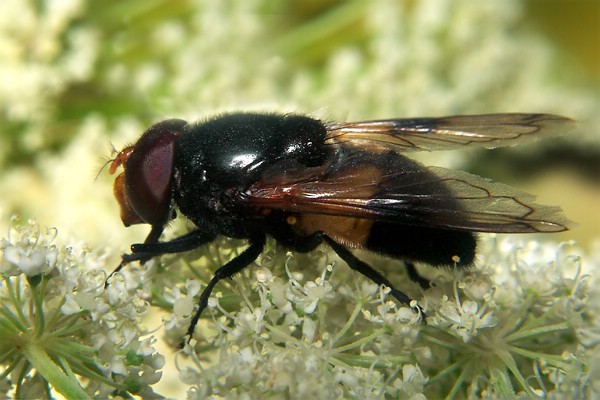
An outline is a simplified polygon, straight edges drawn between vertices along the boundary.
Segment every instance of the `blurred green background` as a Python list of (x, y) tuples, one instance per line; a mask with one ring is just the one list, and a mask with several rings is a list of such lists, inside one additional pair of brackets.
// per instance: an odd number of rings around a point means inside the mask
[[(228, 76), (214, 77), (222, 60), (233, 60), (249, 68), (239, 87), (230, 87), (232, 93), (213, 92), (212, 108), (227, 108), (227, 100), (237, 100), (236, 107), (263, 101), (299, 103), (296, 98), (286, 97), (295, 78), (302, 72), (318, 94), (334, 84), (327, 82), (332, 59), (348, 48), (368, 57), (377, 33), (367, 20), (371, 9), (380, 3), (383, 8), (394, 2), (398, 13), (397, 26), (389, 26), (390, 31), (396, 30), (399, 47), (409, 27), (412, 13), (421, 12), (417, 1), (274, 1), (253, 1), (242, 7), (242, 2), (226, 1), (219, 5), (223, 25), (214, 28), (241, 32), (214, 32), (209, 23), (199, 27), (203, 7), (216, 8), (200, 1), (72, 1), (74, 10), (67, 11), (57, 23), (49, 14), (59, 14), (53, 8), (65, 5), (55, 1), (22, 2), (32, 26), (10, 17), (10, 1), (4, 2), (5, 20), (2, 32), (4, 49), (2, 80), (11, 80), (12, 67), (22, 71), (13, 77), (30, 82), (13, 82), (11, 86), (22, 88), (21, 98), (30, 96), (31, 108), (10, 102), (10, 94), (2, 101), (5, 109), (0, 115), (2, 147), (0, 162), (3, 168), (32, 163), (41, 151), (59, 152), (71, 141), (82, 121), (92, 115), (104, 118), (110, 125), (124, 116), (135, 116), (148, 124), (161, 117), (170, 100), (176, 94), (171, 80), (181, 81), (186, 70), (172, 63), (181, 59), (176, 54), (186, 52), (197, 61), (196, 67), (205, 72), (206, 85), (210, 88), (210, 79), (227, 80)], [(597, 90), (600, 80), (600, 2), (593, 0), (527, 0), (518, 5), (518, 16), (510, 18), (510, 25), (498, 27), (517, 40), (524, 32), (536, 36), (546, 45), (553, 46), (555, 65), (549, 65), (561, 83)], [(427, 37), (433, 43), (423, 43), (424, 51), (437, 51), (438, 64), (432, 74), (442, 75), (447, 63), (459, 63), (466, 43), (454, 41), (451, 32), (455, 8), (475, 6), (475, 2), (463, 1), (451, 6), (438, 2), (450, 16), (446, 33), (442, 29)], [(197, 41), (223, 40), (223, 35), (240, 41), (218, 49), (205, 45), (212, 53), (202, 53)], [(259, 98), (244, 96), (250, 86), (266, 79), (273, 80)], [(248, 18), (261, 26), (237, 26), (235, 16)], [(251, 29), (256, 42), (243, 41), (243, 29)], [(454, 107), (467, 113), (474, 106), (460, 103)], [(274, 62), (286, 65), (270, 72), (266, 64)], [(86, 39), (94, 49), (85, 48), (86, 55), (72, 54), (84, 48)], [(204, 116), (201, 105), (188, 105)], [(473, 26), (467, 34), (477, 35), (477, 27)], [(479, 102), (490, 103), (495, 99), (483, 97)], [(359, 98), (354, 101), (362, 109), (364, 100)], [(247, 62), (264, 63), (261, 67), (250, 66)], [(395, 77), (411, 80), (409, 73)], [(336, 104), (321, 104), (320, 107), (334, 108)], [(469, 39), (480, 43), (484, 38), (473, 37)], [(420, 100), (413, 97), (404, 100), (413, 103)], [(245, 17), (236, 8), (246, 9)], [(199, 71), (188, 71), (190, 75), (197, 75)], [(147, 87), (140, 83), (144, 80), (146, 74)], [(380, 88), (372, 89), (374, 96)], [(346, 94), (353, 94), (350, 86)]]

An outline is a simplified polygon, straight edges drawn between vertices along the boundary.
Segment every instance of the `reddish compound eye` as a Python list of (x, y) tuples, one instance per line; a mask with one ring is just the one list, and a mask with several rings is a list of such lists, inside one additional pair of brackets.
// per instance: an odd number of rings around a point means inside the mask
[(111, 164), (110, 173), (114, 172), (122, 164), (124, 168), (124, 179), (119, 175), (115, 180), (113, 190), (116, 198), (121, 208), (121, 219), (126, 226), (139, 223), (147, 223), (153, 225), (163, 225), (167, 222), (171, 205), (171, 180), (175, 145), (175, 141), (182, 131), (187, 122), (179, 119), (171, 119), (157, 123), (146, 130), (134, 146), (122, 150)]

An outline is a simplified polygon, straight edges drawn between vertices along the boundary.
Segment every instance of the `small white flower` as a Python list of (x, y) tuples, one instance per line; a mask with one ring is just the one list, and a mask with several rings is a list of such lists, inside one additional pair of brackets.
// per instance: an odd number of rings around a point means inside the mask
[(62, 313), (66, 315), (71, 315), (77, 313), (82, 310), (81, 309), (81, 308), (72, 295), (66, 295), (64, 304), (60, 308)]
[(469, 341), (478, 334), (478, 330), (494, 327), (498, 322), (494, 315), (493, 311), (487, 311), (487, 306), (480, 307), (476, 301), (468, 300), (461, 302), (457, 299), (456, 301), (451, 301), (446, 297), (442, 302), (437, 316), (443, 321), (442, 324), (448, 324), (451, 329), (455, 330), (465, 343)]
[(182, 297), (177, 299), (173, 305), (173, 310), (174, 314), (181, 318), (185, 318), (190, 316), (193, 312), (195, 304), (193, 297)]
[(200, 292), (201, 288), (201, 284), (198, 280), (192, 279), (188, 279), (185, 284), (185, 285), (187, 292), (187, 296), (192, 298), (196, 296)]
[(418, 395), (422, 395), (423, 390), (427, 380), (424, 376), (420, 368), (417, 365), (407, 364), (402, 366), (402, 382), (398, 381), (397, 384), (401, 384), (401, 388), (404, 393), (411, 396)]
[(314, 340), (317, 328), (317, 323), (313, 320), (309, 318), (304, 318), (303, 323), (302, 330), (302, 334), (304, 338), (311, 342)]
[(489, 276), (484, 274), (478, 274), (474, 276), (471, 275), (466, 277), (464, 282), (459, 282), (458, 284), (460, 289), (463, 290), (468, 297), (475, 300), (480, 300), (487, 299), (495, 290), (493, 287), (492, 282)]
[(260, 267), (262, 268), (256, 268), (254, 271), (255, 277), (258, 283), (264, 283), (272, 280), (273, 276), (272, 272), (268, 269), (264, 267)]
[(128, 370), (124, 361), (123, 357), (119, 356), (115, 356), (112, 361), (110, 365), (110, 367), (111, 373), (121, 375), (126, 375)]
[(28, 277), (32, 277), (43, 274), (47, 274), (55, 267), (58, 256), (58, 251), (54, 246), (44, 243), (45, 239), (40, 242), (40, 233), (37, 231), (37, 236), (33, 241), (26, 236), (34, 233), (31, 226), (23, 232), (23, 238), (15, 243), (11, 243), (4, 238), (0, 244), (3, 251), (3, 259), (9, 264), (0, 263), (0, 271), (8, 275), (16, 275), (23, 273)]

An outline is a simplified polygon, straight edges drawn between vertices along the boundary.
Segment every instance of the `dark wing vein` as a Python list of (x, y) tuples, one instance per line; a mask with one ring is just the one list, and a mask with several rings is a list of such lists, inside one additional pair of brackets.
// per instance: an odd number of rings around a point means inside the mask
[(334, 123), (327, 126), (328, 132), (327, 144), (347, 143), (368, 148), (377, 147), (389, 148), (399, 151), (424, 150), (428, 151), (450, 149), (461, 147), (480, 147), (491, 148), (517, 144), (544, 136), (556, 135), (568, 131), (573, 125), (573, 120), (564, 117), (548, 114), (529, 114), (508, 113), (504, 114), (492, 114), (451, 116), (435, 118), (397, 119)]
[(493, 182), (468, 173), (433, 167), (425, 174), (419, 171), (390, 173), (373, 182), (359, 182), (353, 185), (353, 177), (322, 177), (294, 182), (288, 181), (286, 185), (258, 183), (246, 193), (246, 200), (255, 207), (277, 209), (293, 212), (334, 215), (380, 220), (399, 224), (425, 226), (444, 229), (484, 232), (513, 233), (548, 232), (560, 232), (568, 229), (569, 223), (561, 214), (560, 208), (535, 204), (533, 196), (503, 184)]

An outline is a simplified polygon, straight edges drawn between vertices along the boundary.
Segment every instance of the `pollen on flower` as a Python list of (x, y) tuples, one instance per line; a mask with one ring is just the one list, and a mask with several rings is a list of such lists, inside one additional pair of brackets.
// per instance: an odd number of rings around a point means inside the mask
[(208, 300), (208, 308), (214, 308), (218, 307), (218, 296), (210, 296)]
[(267, 269), (263, 267), (264, 268), (257, 268), (255, 271), (255, 275), (258, 282), (265, 282), (265, 281), (273, 279), (273, 274)]

